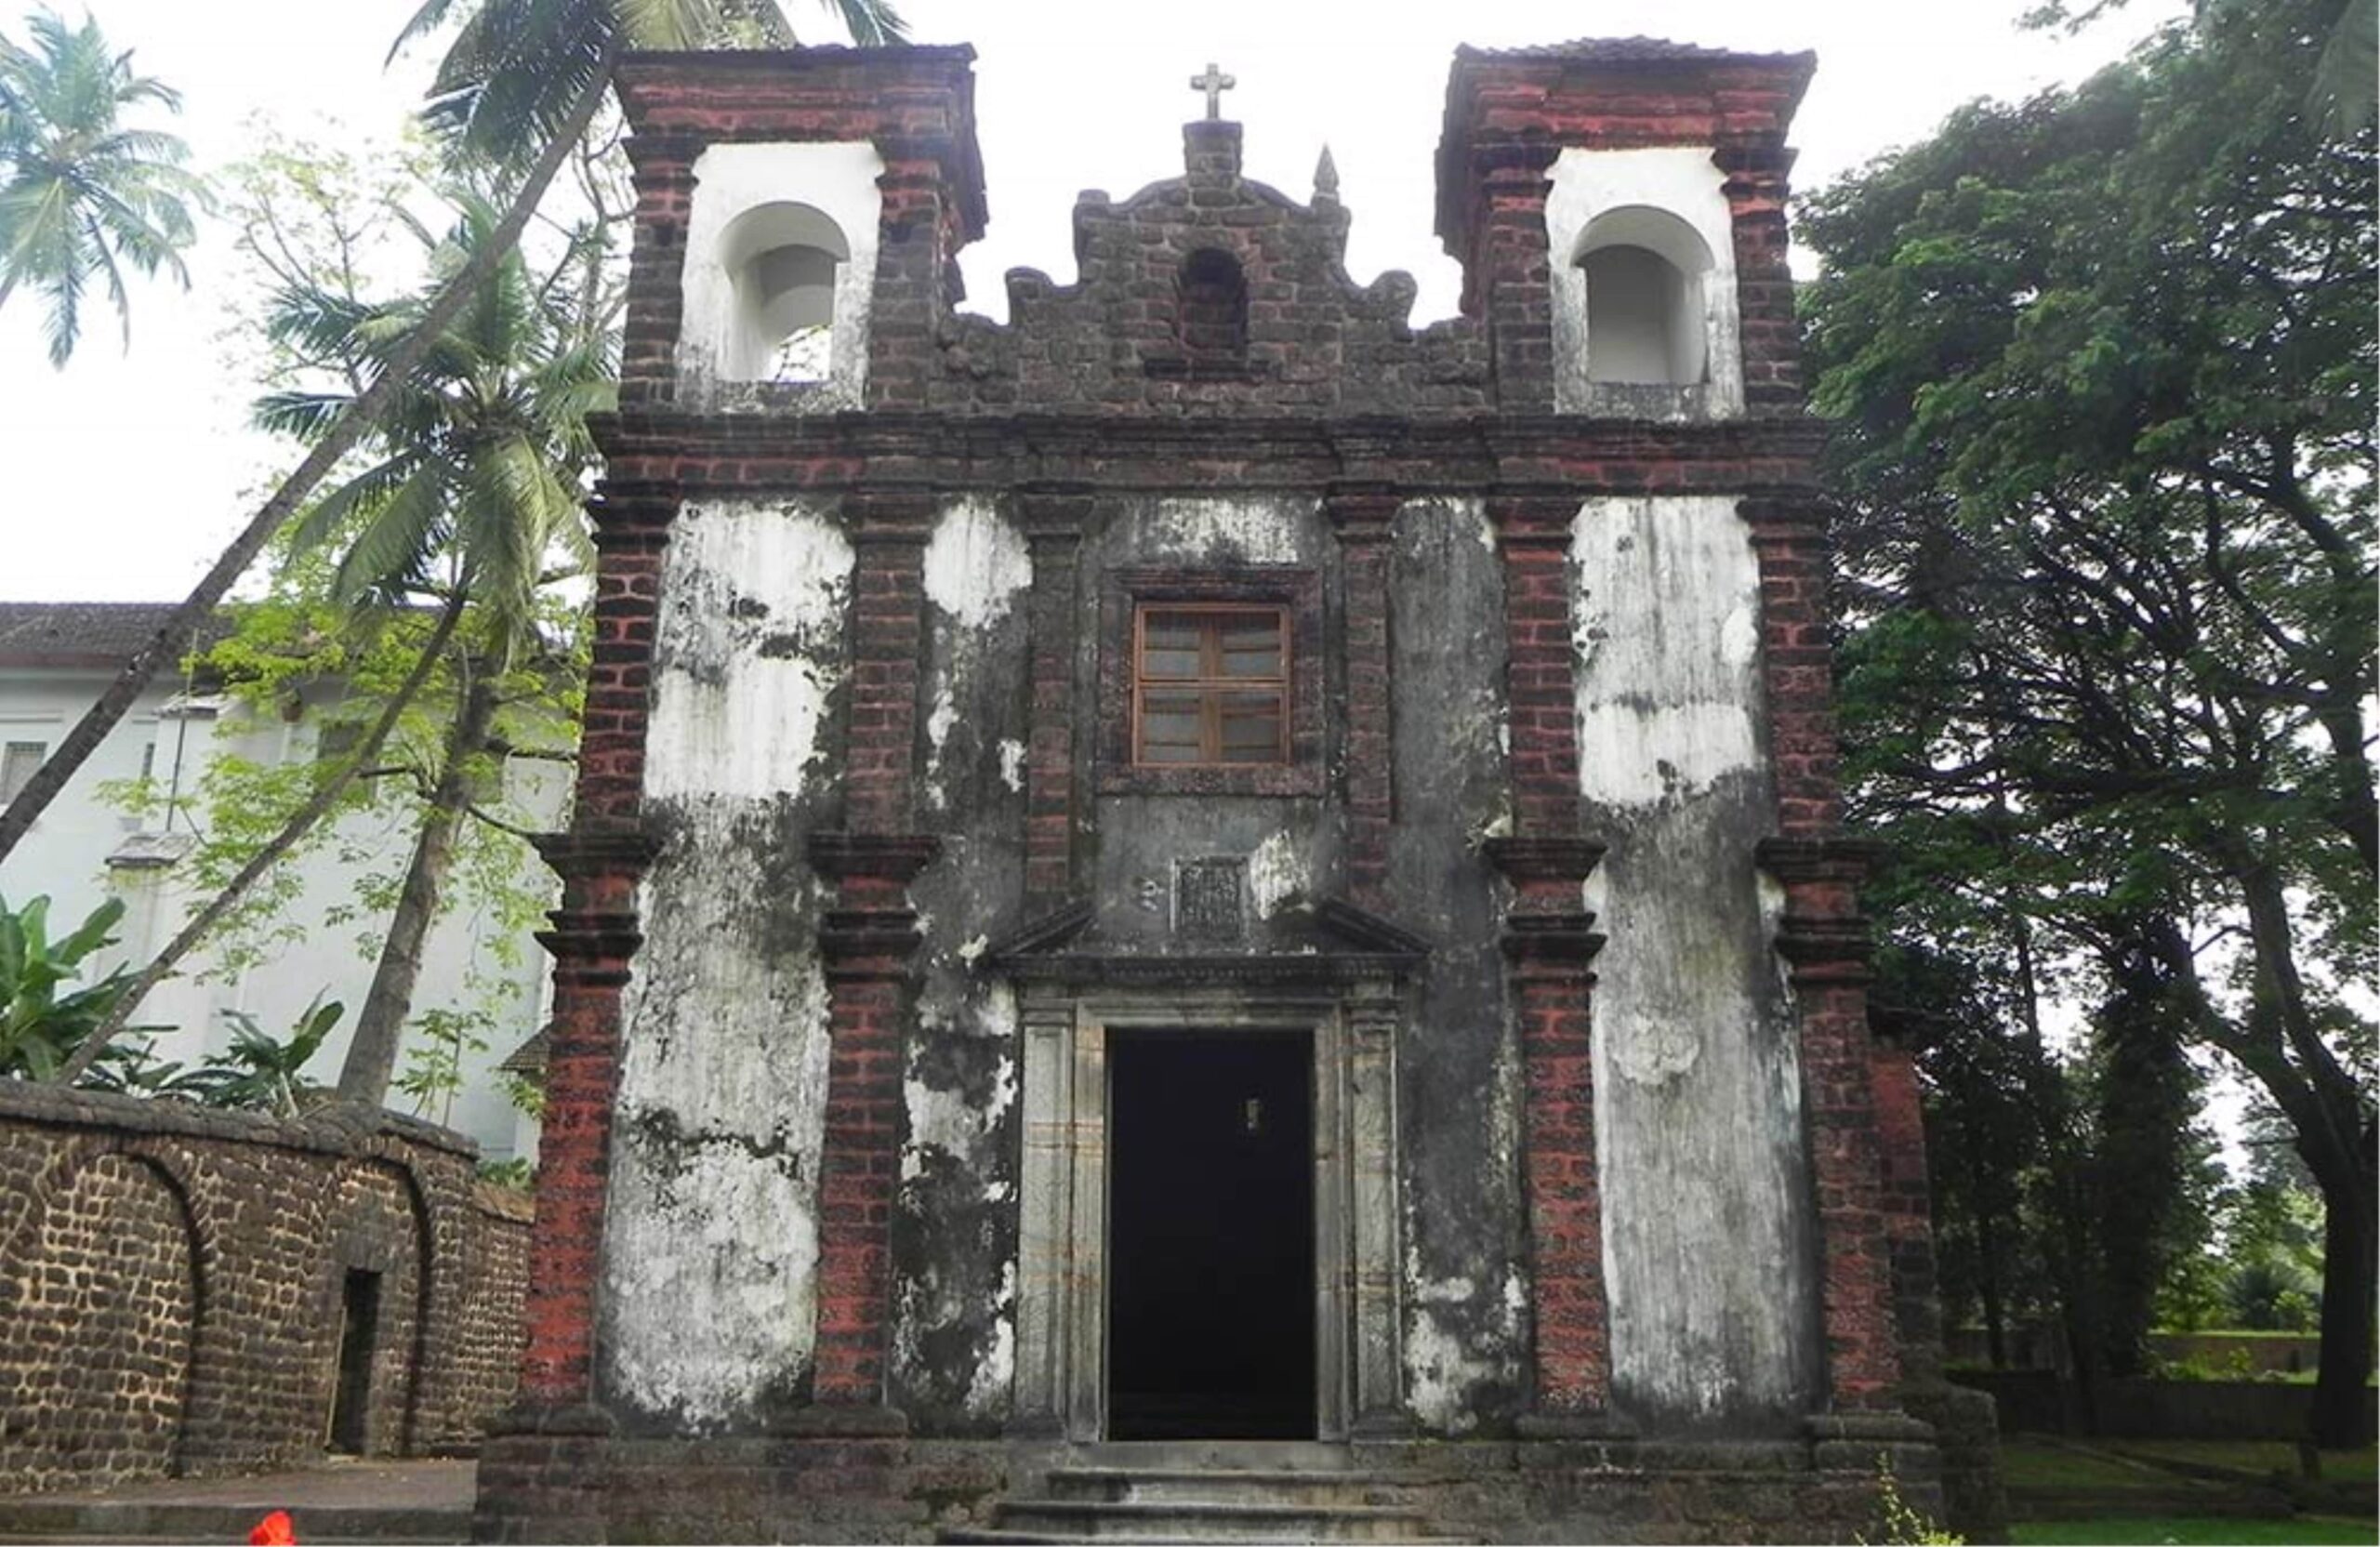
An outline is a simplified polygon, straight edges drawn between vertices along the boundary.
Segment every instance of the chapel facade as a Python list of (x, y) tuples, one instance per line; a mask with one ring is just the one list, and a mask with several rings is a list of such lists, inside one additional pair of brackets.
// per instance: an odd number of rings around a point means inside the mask
[[(1075, 210), (1076, 283), (1012, 271), (1005, 324), (960, 312), (957, 255), (986, 220), (968, 48), (631, 56), (618, 71), (639, 197), (620, 409), (601, 421), (596, 643), (573, 824), (541, 847), (563, 879), (522, 1402), (483, 1455), (479, 1530), (489, 1539), (1061, 1540), (1103, 1529), (1191, 1532), (1201, 1472), (1278, 1473), (1256, 1488), (1282, 1532), (1553, 1540), (1806, 1538), (1867, 1530), (1881, 1461), (1921, 1503), (1974, 1460), (1975, 1415), (1939, 1389), (1917, 1092), (1907, 1054), (1870, 1035), (1860, 847), (1839, 834), (1816, 430), (1804, 412), (1786, 249), (1787, 129), (1815, 61), (1635, 40), (1457, 54), (1438, 154), (1437, 231), (1466, 275), (1461, 316), (1416, 328), (1409, 277), (1353, 281), (1329, 155), (1302, 201), (1241, 177), (1241, 126), (1211, 115), (1185, 126), (1183, 174)], [(1311, 1481), (1338, 1472), (1380, 1480), (1368, 1503)]]

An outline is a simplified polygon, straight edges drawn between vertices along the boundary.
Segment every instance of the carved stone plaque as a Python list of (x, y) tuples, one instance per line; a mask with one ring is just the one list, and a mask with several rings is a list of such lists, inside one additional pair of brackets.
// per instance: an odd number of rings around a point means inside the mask
[(1242, 902), (1244, 861), (1234, 856), (1181, 861), (1176, 874), (1175, 932), (1184, 940), (1215, 943), (1235, 943), (1241, 938), (1244, 925)]

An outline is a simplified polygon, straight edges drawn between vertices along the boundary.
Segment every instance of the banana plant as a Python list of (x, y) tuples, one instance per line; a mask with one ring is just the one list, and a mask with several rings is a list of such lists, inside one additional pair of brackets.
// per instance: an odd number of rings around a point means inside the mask
[(41, 896), (14, 910), (0, 897), (0, 1076), (46, 1079), (54, 1074), (107, 1016), (129, 982), (122, 966), (89, 986), (75, 986), (85, 960), (115, 941), (111, 932), (126, 912), (122, 899), (108, 899), (61, 941), (49, 940), (49, 897)]

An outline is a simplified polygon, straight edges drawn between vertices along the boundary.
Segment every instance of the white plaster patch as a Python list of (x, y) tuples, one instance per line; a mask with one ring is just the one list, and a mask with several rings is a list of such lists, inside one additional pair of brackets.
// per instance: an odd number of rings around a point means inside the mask
[(645, 795), (650, 799), (711, 795), (758, 799), (803, 787), (823, 752), (819, 739), (830, 694), (844, 677), (841, 630), (854, 558), (850, 545), (833, 524), (798, 501), (688, 504), (675, 521), (665, 565), (654, 653), (654, 692), (646, 739)]
[(811, 409), (855, 409), (864, 406), (868, 330), (879, 242), (883, 163), (872, 143), (720, 142), (706, 147), (693, 167), (694, 186), (687, 224), (681, 277), (682, 320), (677, 352), (681, 396), (707, 402), (715, 395), (715, 384), (738, 374), (732, 362), (748, 348), (739, 336), (739, 308), (725, 244), (735, 218), (768, 205), (789, 202), (809, 205), (833, 221), (849, 247), (849, 260), (837, 263), (827, 380), (799, 404)]
[(1404, 1342), (1408, 1406), (1426, 1430), (1451, 1435), (1465, 1432), (1478, 1422), (1474, 1397), (1476, 1387), (1502, 1374), (1497, 1363), (1475, 1353), (1468, 1342), (1442, 1324), (1441, 1306), (1457, 1314), (1470, 1305), (1477, 1290), (1470, 1278), (1459, 1276), (1432, 1280), (1421, 1274), (1416, 1255), (1408, 1246), (1406, 1272), (1411, 1292)]
[(1290, 832), (1282, 829), (1265, 838), (1249, 856), (1246, 874), (1254, 910), (1259, 919), (1270, 919), (1287, 902), (1308, 890), (1310, 877), (1303, 855)]
[(1166, 498), (1157, 502), (1152, 529), (1170, 557), (1198, 562), (1290, 563), (1300, 559), (1300, 527), (1313, 523), (1319, 507), (1314, 500), (1277, 496)]
[(1003, 738), (998, 745), (1001, 780), (1013, 792), (1021, 792), (1025, 789), (1024, 774), (1027, 748), (1023, 741), (1012, 738)]
[(985, 1416), (1004, 1409), (1013, 1379), (1015, 1349), (1014, 1319), (1016, 1290), (1016, 1266), (1012, 1260), (1003, 1265), (1001, 1287), (995, 1300), (992, 1341), (978, 1365), (962, 1405), (971, 1415)]
[(1762, 758), (1756, 561), (1732, 502), (1716, 496), (1593, 499), (1580, 513), (1573, 549), (1581, 791), (1612, 847), (1581, 894), (1610, 937), (1596, 964), (1595, 1127), (1615, 1392), (1646, 1413), (1680, 1419), (1805, 1408), (1818, 1376), (1806, 1329), (1818, 1313), (1808, 1248), (1810, 1198), (1792, 1022), (1760, 891), (1753, 847), (1775, 824), (1774, 787)]
[(1642, 496), (1591, 499), (1576, 520), (1572, 556), (1580, 595), (1573, 613), (1581, 793), (1606, 805), (1635, 806), (1686, 800), (1725, 775), (1758, 765), (1757, 566), (1744, 526), (1726, 496)]
[(1546, 208), (1550, 260), (1557, 412), (1580, 413), (1590, 408), (1586, 284), (1578, 249), (1591, 221), (1607, 212), (1639, 207), (1662, 211), (1688, 226), (1707, 249), (1711, 265), (1700, 279), (1708, 376), (1702, 397), (1712, 416), (1739, 416), (1744, 405), (1732, 218), (1724, 192), (1725, 176), (1712, 161), (1709, 149), (1685, 146), (1599, 151), (1572, 146), (1560, 152), (1552, 169)]
[(679, 831), (669, 851), (640, 892), (647, 936), (623, 997), (624, 1045), (605, 1245), (603, 1309), (611, 1380), (631, 1402), (703, 1430), (746, 1415), (762, 1392), (788, 1389), (808, 1361), (813, 1331), (816, 1180), (826, 1082), (826, 988), (813, 954), (769, 939), (777, 882), (763, 871), (754, 826), (769, 818), (739, 801), (668, 801)]
[(1032, 565), (1028, 545), (1018, 532), (999, 517), (988, 500), (970, 497), (946, 506), (924, 551), (922, 583), (927, 598), (966, 629), (978, 630), (990, 627), (1009, 613), (1014, 597), (1032, 583)]
[[(923, 554), (922, 583), (926, 597), (951, 624), (945, 633), (946, 647), (926, 722), (929, 747), (924, 784), (929, 803), (938, 810), (947, 807), (948, 796), (941, 777), (945, 747), (959, 722), (959, 700), (985, 658), (983, 633), (1010, 614), (1015, 596), (1031, 585), (1032, 570), (1029, 548), (1020, 533), (999, 517), (988, 500), (969, 497), (945, 506)], [(1002, 747), (1002, 771), (1008, 776), (1007, 752)]]

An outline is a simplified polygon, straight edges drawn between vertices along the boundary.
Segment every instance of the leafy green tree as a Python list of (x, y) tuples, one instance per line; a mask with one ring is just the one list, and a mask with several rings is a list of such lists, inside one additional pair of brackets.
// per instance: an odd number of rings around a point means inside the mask
[[(336, 416), (321, 425), (311, 451), (254, 515), (205, 575), (0, 813), (0, 857), (4, 859), (138, 699), (152, 676), (220, 603), (231, 586), (373, 429), (411, 376), (519, 242), (551, 182), (588, 132), (607, 97), (613, 65), (628, 48), (685, 48), (789, 44), (794, 36), (775, 0), (429, 0), (400, 33), (398, 48), (460, 21), (442, 66), (428, 116), (451, 131), (458, 162), (496, 173), (509, 192), (491, 229), (416, 315), (407, 336), (383, 341), (376, 369)], [(906, 31), (888, 0), (833, 0), (857, 43), (887, 45)]]
[(120, 318), (127, 348), (131, 333), (125, 266), (152, 276), (162, 268), (189, 287), (181, 253), (195, 238), (190, 206), (204, 204), (205, 187), (183, 167), (187, 148), (176, 136), (123, 123), (126, 111), (149, 105), (178, 112), (179, 96), (158, 80), (133, 72), (131, 52), (115, 53), (88, 16), (77, 29), (46, 9), (26, 19), (30, 47), (0, 36), (0, 307), (21, 286), (46, 300), (47, 348), (52, 365), (63, 368), (80, 339), (84, 297), (94, 281), (102, 284)]
[[(450, 662), (458, 701), (425, 780), (424, 814), (340, 1079), (341, 1099), (377, 1105), (388, 1093), (430, 927), (437, 915), (463, 823), (487, 813), (483, 795), (499, 778), (503, 751), (525, 734), (514, 708), (544, 698), (572, 670), (550, 586), (583, 572), (588, 549), (579, 512), (583, 479), (595, 456), (584, 416), (611, 398), (609, 336), (583, 327), (571, 287), (539, 284), (517, 248), (499, 264), (479, 297), (416, 366), (369, 444), (377, 459), (338, 484), (308, 515), (292, 538), (298, 550), (337, 549), (331, 587), (334, 599), (359, 611), (428, 605), (461, 615)], [(415, 331), (419, 301), (372, 303), (316, 286), (297, 286), (276, 298), (271, 326), (305, 357), (341, 364), (338, 383), (268, 395), (257, 415), (264, 427), (306, 437), (337, 417), (352, 401), (343, 382), (384, 370), (382, 352)], [(492, 231), (496, 213), (483, 201), (467, 198), (458, 225), (442, 241), (422, 231), (434, 271), (459, 267)], [(565, 729), (549, 725), (527, 735), (559, 747)]]
[(2371, 134), (2328, 141), (2307, 125), (2303, 98), (2332, 13), (2315, 0), (2215, 5), (2076, 90), (1963, 110), (1930, 141), (1883, 160), (1813, 200), (1801, 228), (1827, 262), (1808, 298), (1815, 405), (1837, 420), (1835, 476), (1847, 496), (1837, 534), (1849, 573), (1844, 693), (1851, 774), (1914, 865), (1980, 914), (1997, 907), (2086, 959), (2147, 950), (2193, 1044), (2219, 1050), (2271, 1094), (2325, 1200), (2323, 1355), (2315, 1421), (2323, 1444), (2347, 1444), (2364, 1428), (2373, 1339), (2374, 1183), (2371, 1032), (2341, 999), (2341, 985), (2372, 981), (2374, 869), (2380, 852), (2366, 712), (2375, 694), (2373, 541), (2374, 185)]

